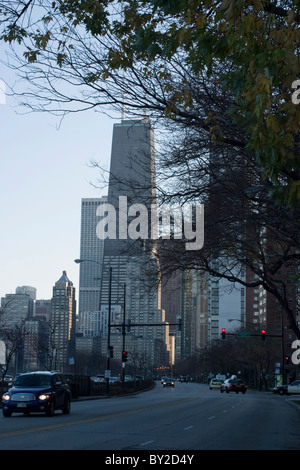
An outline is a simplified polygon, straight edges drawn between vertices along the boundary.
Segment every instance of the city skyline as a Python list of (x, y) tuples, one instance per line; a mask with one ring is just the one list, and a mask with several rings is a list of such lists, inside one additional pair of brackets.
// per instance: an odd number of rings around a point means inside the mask
[[(92, 197), (98, 198), (106, 194), (107, 189), (95, 187), (99, 178), (98, 170), (91, 167), (91, 161), (97, 161), (105, 168), (109, 168), (112, 134), (114, 119), (103, 114), (94, 112), (74, 113), (67, 116), (62, 120), (45, 112), (24, 114), (21, 106), (11, 97), (7, 96), (4, 104), (0, 104), (1, 139), (0, 158), (0, 215), (2, 222), (2, 229), (0, 233), (0, 257), (1, 261), (0, 280), (0, 296), (15, 292), (17, 286), (27, 285), (37, 288), (37, 299), (49, 299), (52, 295), (52, 286), (61, 272), (65, 269), (77, 289), (79, 285), (79, 267), (74, 263), (74, 259), (79, 257), (80, 249), (80, 221), (81, 199)], [(3, 69), (1, 78), (8, 79)], [(16, 77), (10, 76), (10, 82)]]

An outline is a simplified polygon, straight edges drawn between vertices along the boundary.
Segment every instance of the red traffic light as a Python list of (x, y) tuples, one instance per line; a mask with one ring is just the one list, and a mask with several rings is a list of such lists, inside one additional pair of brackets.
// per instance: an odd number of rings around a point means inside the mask
[(122, 360), (123, 362), (127, 362), (127, 351), (122, 351)]
[(261, 331), (262, 339), (263, 340), (265, 340), (266, 331), (264, 330)]
[(222, 335), (222, 339), (225, 339), (226, 329), (224, 328), (223, 327), (221, 331)]

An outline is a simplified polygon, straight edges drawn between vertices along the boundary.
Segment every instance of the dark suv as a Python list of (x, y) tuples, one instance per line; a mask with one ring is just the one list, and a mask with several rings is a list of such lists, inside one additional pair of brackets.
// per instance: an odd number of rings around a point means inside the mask
[(32, 412), (45, 412), (48, 416), (52, 416), (57, 409), (61, 409), (64, 414), (70, 414), (71, 392), (69, 386), (61, 373), (55, 372), (42, 371), (40, 372), (34, 372), (18, 375), (9, 391), (2, 396), (2, 412), (5, 417), (9, 417), (13, 412), (28, 414)]

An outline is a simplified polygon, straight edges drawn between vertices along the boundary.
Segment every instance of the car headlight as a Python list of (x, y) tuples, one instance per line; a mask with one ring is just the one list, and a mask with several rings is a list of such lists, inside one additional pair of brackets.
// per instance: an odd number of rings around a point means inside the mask
[(10, 396), (9, 394), (5, 394), (1, 397), (6, 401), (9, 401), (11, 397)]
[(40, 401), (41, 399), (42, 401), (46, 400), (50, 398), (50, 395), (48, 394), (42, 394), (38, 397)]

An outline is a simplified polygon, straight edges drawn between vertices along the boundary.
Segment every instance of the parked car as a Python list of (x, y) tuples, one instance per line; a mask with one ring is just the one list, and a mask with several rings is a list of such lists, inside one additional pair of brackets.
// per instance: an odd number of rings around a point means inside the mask
[(241, 392), (241, 393), (245, 394), (247, 390), (247, 385), (240, 380), (239, 380), (231, 378), (226, 380), (221, 384), (220, 390), (222, 394), (225, 390), (226, 393), (232, 392), (232, 391), (237, 393)]
[(180, 382), (186, 382), (187, 384), (188, 380), (186, 376), (181, 376), (180, 378)]
[(219, 389), (221, 386), (223, 382), (223, 380), (215, 378), (214, 378), (210, 380), (209, 386), (210, 390), (215, 389)]
[(280, 385), (273, 388), (273, 393), (277, 393), (281, 395), (286, 395), (288, 394), (287, 387), (289, 386), (285, 385)]
[(119, 377), (115, 376), (114, 377), (110, 377), (109, 380), (109, 384), (116, 384), (120, 382), (121, 382)]
[(300, 394), (300, 380), (296, 380), (288, 385), (283, 385), (277, 386), (273, 388), (273, 393), (277, 393), (281, 395)]
[(65, 414), (70, 414), (71, 394), (69, 386), (65, 378), (61, 373), (42, 371), (22, 374), (17, 376), (11, 389), (2, 396), (2, 412), (5, 417), (9, 417), (13, 413), (20, 413), (28, 414), (32, 412), (45, 412), (48, 416), (52, 416), (58, 408)]
[(175, 385), (175, 381), (173, 379), (169, 378), (165, 378), (165, 379), (162, 383), (163, 387), (170, 386), (174, 387)]
[(300, 394), (300, 380), (297, 380), (291, 383), (287, 386), (287, 394)]

